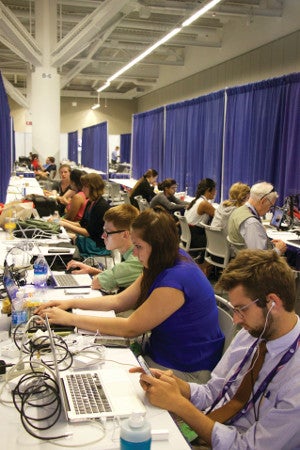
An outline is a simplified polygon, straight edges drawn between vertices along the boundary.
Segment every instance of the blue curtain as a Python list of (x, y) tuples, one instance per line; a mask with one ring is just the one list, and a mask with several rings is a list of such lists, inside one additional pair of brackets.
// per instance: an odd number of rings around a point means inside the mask
[(6, 92), (5, 90), (1, 73), (0, 74), (0, 137), (0, 154), (2, 155), (1, 159), (0, 172), (0, 202), (4, 203), (6, 199), (6, 194), (9, 181), (11, 173), (12, 159), (12, 125), (10, 115), (10, 111)]
[(199, 180), (206, 177), (214, 179), (219, 187), (221, 183), (222, 153), (223, 123), (224, 121), (224, 91), (220, 91), (212, 94), (187, 101), (169, 105), (166, 108), (166, 130), (165, 151), (163, 161), (163, 165), (162, 178), (170, 177), (175, 178), (179, 186), (180, 191), (187, 189), (189, 194), (194, 196)]
[(68, 158), (70, 161), (74, 161), (77, 165), (78, 161), (78, 131), (68, 132)]
[(161, 179), (163, 155), (164, 151), (164, 107), (138, 114), (133, 116), (132, 159), (132, 178), (139, 179), (146, 170), (152, 168), (158, 171), (159, 175), (159, 179)]
[(127, 134), (121, 134), (120, 139), (120, 161), (129, 163), (131, 162), (130, 158), (131, 148), (131, 133)]
[(98, 170), (104, 172), (106, 175), (108, 172), (108, 129), (107, 122), (105, 122), (89, 127), (84, 128), (82, 131), (82, 145), (81, 162), (84, 166)]
[(298, 147), (300, 135), (299, 125), (300, 121), (300, 73), (239, 87), (228, 89), (227, 111), (226, 115), (224, 161), (224, 189), (227, 193), (231, 184), (237, 181), (241, 181), (251, 185), (259, 181), (265, 180), (274, 184), (280, 196), (278, 203), (282, 203), (285, 196), (293, 192), (299, 192), (300, 183), (296, 168), (299, 167), (300, 159)]

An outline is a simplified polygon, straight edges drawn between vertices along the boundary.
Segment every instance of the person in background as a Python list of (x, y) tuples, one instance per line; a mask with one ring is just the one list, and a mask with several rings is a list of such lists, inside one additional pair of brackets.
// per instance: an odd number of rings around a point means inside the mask
[(78, 222), (82, 219), (87, 201), (87, 199), (83, 191), (82, 192), (82, 188), (81, 177), (87, 172), (77, 169), (73, 169), (70, 174), (70, 184), (73, 195), (68, 197), (69, 190), (66, 194), (67, 200), (66, 198), (67, 204), (65, 208), (65, 214), (63, 218), (70, 221), (74, 222)]
[(133, 255), (133, 246), (130, 235), (130, 228), (132, 223), (139, 213), (138, 209), (131, 205), (125, 204), (112, 207), (104, 213), (104, 224), (102, 236), (106, 249), (111, 251), (118, 250), (121, 255), (121, 262), (116, 264), (110, 269), (105, 270), (87, 265), (82, 262), (72, 260), (67, 265), (67, 269), (72, 271), (75, 274), (87, 273), (94, 276), (92, 283), (92, 289), (100, 289), (109, 292), (123, 289), (131, 285), (138, 277), (141, 273), (143, 268), (137, 257)]
[(119, 153), (120, 149), (119, 146), (116, 146), (114, 150), (112, 151), (111, 158), (111, 163), (114, 165), (116, 165), (119, 159)]
[[(296, 296), (294, 275), (284, 259), (273, 251), (241, 250), (225, 269), (218, 283), (221, 290), (227, 290), (232, 307), (234, 322), (243, 328), (235, 337), (219, 363), (212, 372), (211, 378), (207, 384), (199, 385), (185, 382), (174, 376), (170, 370), (166, 372), (152, 370), (153, 377), (141, 374), (141, 384), (152, 404), (178, 415), (198, 434), (197, 443), (201, 449), (203, 441), (215, 450), (269, 449), (280, 450), (299, 450), (300, 440), (299, 417), (300, 413), (300, 321), (294, 310)], [(141, 372), (141, 368), (134, 368), (130, 372)]]
[(155, 195), (154, 188), (157, 183), (158, 172), (154, 169), (148, 169), (145, 173), (136, 183), (130, 192), (130, 201), (132, 205), (138, 208), (138, 204), (134, 197), (140, 195), (150, 203), (152, 199)]
[(191, 233), (191, 247), (198, 248), (202, 248), (206, 247), (206, 242), (205, 229), (199, 225), (202, 222), (209, 225), (215, 213), (215, 209), (211, 202), (215, 198), (216, 192), (216, 182), (209, 178), (204, 178), (198, 184), (195, 196), (186, 209), (185, 216), (190, 227)]
[(238, 244), (244, 244), (247, 249), (260, 249), (264, 250), (273, 248), (282, 256), (286, 250), (286, 244), (281, 240), (274, 240), (270, 241), (268, 237), (264, 226), (261, 221), (261, 217), (263, 216), (275, 205), (278, 195), (273, 186), (273, 185), (267, 182), (261, 182), (253, 185), (250, 190), (250, 195), (249, 199), (245, 204), (234, 210), (230, 216), (228, 223), (228, 235), (231, 241)]
[[(57, 206), (58, 211), (60, 216), (64, 215), (65, 206), (69, 202), (66, 200), (67, 196), (66, 195), (69, 190), (69, 195), (73, 194), (70, 184), (70, 177), (71, 169), (70, 165), (66, 164), (62, 164), (59, 169), (60, 181), (54, 181), (52, 184), (52, 190), (57, 191), (58, 195), (56, 198)], [(48, 196), (52, 195), (52, 191), (44, 190), (44, 196)]]
[(49, 176), (51, 172), (55, 174), (56, 174), (57, 167), (55, 163), (55, 158), (51, 156), (48, 156), (46, 159), (46, 163), (42, 169), (36, 171), (36, 174), (35, 174), (38, 179), (47, 179)]
[(153, 208), (160, 206), (170, 213), (172, 213), (175, 211), (183, 211), (186, 207), (188, 203), (177, 198), (175, 194), (177, 188), (177, 184), (175, 179), (168, 178), (159, 184), (158, 183), (158, 188), (160, 192), (153, 197), (150, 203), (150, 207)]
[(38, 154), (34, 153), (32, 153), (31, 156), (31, 167), (34, 172), (36, 172), (43, 169), (42, 168), (42, 167), (39, 160)]
[[(131, 226), (131, 239), (134, 246), (133, 254), (137, 256), (144, 268), (142, 273), (132, 285), (118, 294), (84, 299), (57, 300), (45, 303), (36, 310), (42, 316), (47, 315), (51, 323), (71, 324), (80, 328), (100, 333), (133, 338), (152, 331), (144, 347), (145, 358), (149, 363), (176, 370), (182, 377), (203, 382), (209, 378), (211, 372), (221, 357), (224, 341), (224, 337), (218, 323), (218, 312), (213, 289), (209, 282), (190, 256), (179, 248), (179, 239), (176, 224), (171, 215), (161, 208), (154, 210), (149, 208), (137, 216)], [(113, 310), (117, 313), (134, 309), (129, 317), (104, 318), (73, 314), (65, 310), (78, 307), (83, 309), (102, 310)]]
[(249, 199), (250, 191), (250, 186), (246, 184), (240, 182), (236, 182), (230, 187), (229, 192), (229, 199), (225, 200), (219, 205), (215, 211), (214, 216), (210, 226), (222, 228), (225, 234), (228, 235), (228, 221), (231, 214), (234, 210), (242, 205)]
[(76, 233), (77, 237), (75, 242), (82, 257), (88, 257), (94, 255), (107, 255), (111, 253), (106, 250), (102, 235), (102, 231), (104, 224), (104, 214), (109, 208), (109, 204), (103, 197), (103, 195), (105, 184), (101, 176), (96, 173), (88, 173), (81, 177), (82, 190), (88, 200), (84, 212), (83, 216), (79, 223), (75, 223), (64, 219), (60, 219), (60, 224), (66, 228), (66, 230)]

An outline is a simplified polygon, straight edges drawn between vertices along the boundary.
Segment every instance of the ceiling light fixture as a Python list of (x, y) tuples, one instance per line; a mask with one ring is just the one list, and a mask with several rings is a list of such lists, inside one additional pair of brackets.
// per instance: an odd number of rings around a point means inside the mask
[(158, 47), (166, 42), (181, 31), (181, 28), (175, 28), (169, 33), (146, 50), (135, 58), (125, 66), (118, 71), (108, 79), (109, 83), (115, 79), (135, 65), (151, 53)]
[(98, 91), (99, 93), (106, 89), (108, 86), (109, 88), (110, 83), (108, 80), (104, 85), (97, 89), (97, 93)]
[(100, 106), (100, 97), (98, 93), (98, 99), (97, 103), (96, 103), (93, 105), (91, 107), (92, 110), (96, 110), (96, 109), (100, 108), (101, 104)]
[(205, 4), (195, 13), (188, 19), (186, 20), (182, 23), (182, 27), (184, 27), (188, 26), (212, 8), (222, 1), (223, 0), (210, 0)]
[(185, 27), (189, 25), (223, 0), (207, 0), (197, 12), (193, 14), (190, 18), (184, 21), (181, 26), (174, 29), (165, 36), (158, 41), (139, 55), (109, 78), (105, 84), (96, 91), (100, 92), (106, 89), (110, 84), (110, 83), (139, 62), (151, 53), (157, 48), (162, 45), (182, 30), (182, 27)]

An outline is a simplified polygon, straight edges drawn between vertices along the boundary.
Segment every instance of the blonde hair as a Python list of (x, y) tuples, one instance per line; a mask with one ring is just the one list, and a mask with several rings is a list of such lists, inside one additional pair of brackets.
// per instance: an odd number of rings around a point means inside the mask
[(230, 187), (229, 192), (229, 199), (224, 201), (222, 205), (226, 207), (231, 206), (241, 207), (248, 199), (250, 194), (250, 186), (241, 182), (236, 182)]

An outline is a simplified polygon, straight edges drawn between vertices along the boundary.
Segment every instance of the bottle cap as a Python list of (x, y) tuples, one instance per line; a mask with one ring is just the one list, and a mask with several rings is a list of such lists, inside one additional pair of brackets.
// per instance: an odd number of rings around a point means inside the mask
[(143, 426), (144, 422), (144, 417), (143, 413), (139, 412), (135, 412), (133, 411), (129, 418), (128, 422), (131, 427), (135, 428), (139, 428)]

